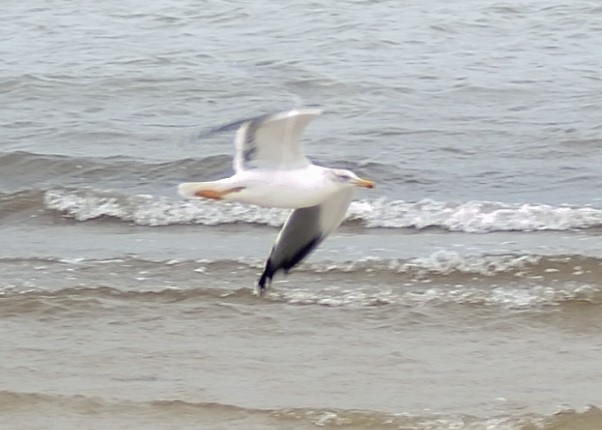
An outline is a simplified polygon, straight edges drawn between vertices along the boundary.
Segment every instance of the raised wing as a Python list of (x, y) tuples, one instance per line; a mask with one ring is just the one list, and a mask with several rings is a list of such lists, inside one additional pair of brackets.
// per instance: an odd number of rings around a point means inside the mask
[(300, 147), (300, 138), (303, 131), (309, 122), (322, 113), (320, 109), (301, 109), (262, 116), (241, 122), (235, 138), (236, 153), (234, 161), (234, 168), (236, 172), (252, 169), (270, 169), (285, 170), (306, 167), (311, 163), (304, 155)]
[(274, 274), (281, 270), (287, 272), (306, 257), (332, 232), (339, 226), (344, 219), (348, 207), (353, 197), (354, 190), (345, 188), (335, 194), (330, 198), (319, 205), (293, 210), (284, 225), (277, 238), (258, 283), (259, 294), (265, 289), (266, 283), (270, 283)]

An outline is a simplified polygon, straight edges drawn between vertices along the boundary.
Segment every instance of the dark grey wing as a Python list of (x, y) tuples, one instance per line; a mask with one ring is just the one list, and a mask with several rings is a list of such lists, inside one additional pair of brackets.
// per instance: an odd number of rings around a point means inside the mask
[(275, 273), (281, 270), (287, 272), (311, 253), (326, 236), (320, 227), (320, 205), (311, 207), (298, 209), (292, 211), (278, 236), (267, 261), (263, 272), (258, 283), (260, 290), (265, 288), (266, 282), (270, 283)]
[(353, 197), (353, 189), (343, 189), (335, 194), (329, 199), (319, 205), (293, 210), (289, 216), (277, 238), (258, 283), (258, 288), (260, 293), (265, 289), (266, 285), (270, 283), (274, 275), (281, 270), (286, 273), (305, 258), (333, 231), (338, 227), (343, 220), (347, 209)]

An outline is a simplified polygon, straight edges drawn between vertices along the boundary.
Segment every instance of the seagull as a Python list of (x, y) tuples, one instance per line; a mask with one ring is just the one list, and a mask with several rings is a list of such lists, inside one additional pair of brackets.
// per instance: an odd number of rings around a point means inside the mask
[(247, 203), (265, 207), (287, 208), (292, 210), (277, 237), (254, 292), (261, 296), (270, 285), (275, 274), (281, 270), (286, 274), (306, 257), (331, 233), (342, 223), (357, 187), (374, 188), (374, 182), (360, 177), (348, 170), (323, 167), (313, 164), (301, 151), (300, 138), (307, 125), (322, 113), (321, 109), (305, 108), (270, 114), (235, 122), (219, 128), (213, 131), (226, 131), (237, 129), (235, 138), (234, 175), (217, 181), (184, 183), (178, 185), (178, 193), (186, 199), (208, 199)]

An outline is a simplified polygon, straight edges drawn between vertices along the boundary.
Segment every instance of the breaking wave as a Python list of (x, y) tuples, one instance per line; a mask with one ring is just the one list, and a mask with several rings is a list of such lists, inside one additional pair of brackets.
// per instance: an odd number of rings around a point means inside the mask
[[(595, 279), (602, 269), (602, 259), (593, 256), (571, 255), (504, 254), (464, 255), (454, 251), (439, 250), (427, 256), (406, 259), (371, 257), (365, 257), (357, 260), (309, 262), (302, 263), (293, 270), (297, 273), (331, 274), (345, 274), (352, 273), (406, 275), (416, 279), (432, 278), (438, 276), (479, 276), (483, 277), (506, 276), (510, 278), (556, 278), (591, 275)], [(0, 258), (0, 267), (30, 272), (53, 270), (75, 272), (79, 271), (88, 272), (96, 268), (106, 273), (110, 270), (126, 270), (151, 272), (166, 269), (172, 274), (179, 271), (214, 272), (234, 272), (238, 270), (246, 270), (254, 272), (263, 268), (264, 260), (245, 259), (223, 260), (184, 260), (174, 259), (165, 261), (144, 259), (135, 257), (121, 257), (123, 258), (97, 259), (18, 258)]]
[[(177, 425), (182, 418), (210, 424), (219, 425), (229, 421), (246, 424), (250, 427), (289, 428), (334, 428), (363, 429), (368, 428), (430, 430), (479, 430), (494, 429), (512, 430), (535, 428), (542, 430), (565, 428), (593, 429), (602, 427), (602, 410), (592, 405), (581, 410), (563, 409), (550, 415), (532, 414), (500, 413), (494, 416), (482, 417), (459, 413), (454, 414), (426, 411), (421, 414), (406, 412), (393, 413), (360, 409), (317, 408), (297, 407), (271, 409), (253, 408), (214, 402), (191, 402), (183, 400), (162, 400), (136, 401), (72, 395), (25, 393), (0, 391), (0, 402), (5, 408), (6, 416), (10, 419), (15, 415), (27, 411), (45, 412), (50, 417), (59, 415), (65, 419), (93, 415), (95, 420), (109, 418), (129, 417), (131, 423), (141, 425), (159, 420), (170, 420)], [(137, 417), (133, 422), (131, 417)]]
[[(57, 213), (66, 218), (83, 221), (99, 219), (130, 223), (143, 226), (164, 226), (184, 224), (216, 225), (238, 223), (248, 223), (278, 227), (284, 222), (288, 211), (209, 201), (183, 201), (175, 196), (175, 186), (196, 176), (196, 172), (202, 171), (205, 177), (220, 177), (231, 172), (230, 156), (216, 155), (197, 160), (189, 159), (160, 162), (141, 161), (125, 157), (93, 158), (11, 152), (0, 154), (0, 163), (3, 167), (0, 175), (4, 188), (0, 195), (0, 216), (19, 214)], [(480, 233), (499, 231), (530, 231), (588, 229), (602, 227), (602, 208), (587, 206), (551, 205), (529, 202), (511, 204), (492, 201), (440, 201), (432, 200), (408, 201), (392, 198), (373, 199), (352, 202), (346, 220), (364, 228), (423, 229), (434, 228), (449, 231)], [(404, 178), (386, 176), (385, 172), (395, 171), (391, 166), (371, 165), (376, 181), (401, 183)], [(361, 166), (347, 166), (361, 170)]]
[(602, 285), (599, 278), (602, 262), (599, 258), (578, 256), (540, 256), (500, 255), (464, 257), (454, 253), (435, 252), (431, 257), (403, 260), (370, 258), (355, 262), (301, 264), (289, 286), (288, 278), (279, 278), (264, 300), (253, 297), (252, 290), (262, 262), (187, 260), (156, 261), (131, 258), (104, 260), (0, 259), (0, 267), (11, 279), (0, 283), (3, 313), (48, 311), (53, 312), (71, 312), (77, 309), (98, 309), (103, 301), (134, 302), (228, 301), (241, 302), (263, 300), (294, 304), (359, 307), (388, 305), (419, 306), (462, 305), (524, 309), (571, 304), (602, 305)]
[[(534, 203), (512, 204), (483, 201), (455, 202), (442, 202), (431, 200), (422, 200), (418, 202), (383, 199), (373, 200), (360, 200), (352, 203), (348, 212), (347, 221), (358, 223), (367, 228), (425, 229), (430, 228), (469, 233), (484, 233), (496, 231), (528, 231), (588, 229), (602, 227), (602, 209), (589, 207), (554, 206)], [(277, 227), (283, 224), (289, 211), (272, 208), (263, 208), (239, 204), (208, 201), (184, 201), (148, 195), (129, 196), (112, 191), (57, 189), (44, 192), (43, 203), (46, 209), (59, 212), (65, 217), (81, 221), (104, 218), (127, 222), (143, 226), (163, 226), (183, 224), (218, 225), (222, 224), (243, 223), (259, 224)]]

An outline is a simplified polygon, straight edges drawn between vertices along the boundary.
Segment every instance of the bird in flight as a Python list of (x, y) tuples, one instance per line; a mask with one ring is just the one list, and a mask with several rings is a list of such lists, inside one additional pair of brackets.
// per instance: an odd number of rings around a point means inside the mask
[(374, 181), (361, 178), (349, 170), (328, 168), (315, 165), (302, 153), (300, 142), (301, 134), (309, 122), (321, 114), (322, 110), (307, 108), (275, 113), (240, 121), (221, 127), (215, 131), (237, 130), (235, 140), (234, 175), (217, 181), (184, 183), (179, 185), (178, 192), (182, 197), (191, 199), (200, 198), (248, 203), (266, 207), (276, 207), (293, 209), (277, 237), (255, 289), (256, 294), (262, 295), (276, 273), (282, 270), (286, 273), (306, 257), (332, 232), (341, 224), (352, 199), (356, 187), (374, 188)]

